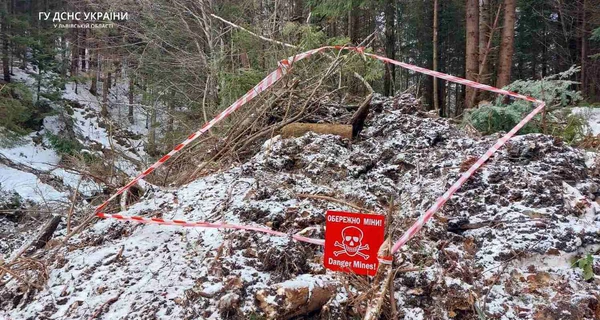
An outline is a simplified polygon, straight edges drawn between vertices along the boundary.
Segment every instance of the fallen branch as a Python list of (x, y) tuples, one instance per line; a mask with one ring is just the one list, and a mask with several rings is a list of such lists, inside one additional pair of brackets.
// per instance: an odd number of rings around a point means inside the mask
[[(31, 282), (23, 278), (8, 268), (6, 268), (1, 265), (0, 266), (0, 270), (3, 274), (6, 273), (10, 274), (10, 275), (18, 281), (36, 289), (41, 290), (43, 289), (43, 287), (34, 283)], [(11, 281), (9, 280), (2, 285), (6, 285), (5, 284)]]
[(72, 216), (75, 206), (75, 202), (78, 195), (78, 191), (83, 178), (83, 176), (81, 176), (79, 180), (76, 188), (73, 195), (71, 202), (70, 208), (67, 216), (67, 220), (66, 233), (69, 233), (71, 229), (71, 220)]

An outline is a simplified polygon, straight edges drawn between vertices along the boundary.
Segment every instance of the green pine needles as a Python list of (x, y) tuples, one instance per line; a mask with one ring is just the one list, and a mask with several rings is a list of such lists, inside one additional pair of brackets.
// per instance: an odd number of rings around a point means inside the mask
[[(569, 79), (581, 69), (573, 66), (566, 71), (537, 80), (518, 80), (503, 88), (542, 100), (547, 103), (545, 118), (542, 122), (542, 115), (537, 115), (533, 120), (520, 130), (518, 134), (537, 133), (544, 133), (558, 136), (571, 143), (583, 138), (585, 134), (586, 121), (579, 115), (571, 115), (567, 107), (573, 106), (583, 100), (582, 94), (572, 88), (578, 83)], [(490, 134), (502, 131), (506, 132), (513, 128), (525, 115), (533, 110), (533, 104), (523, 100), (515, 100), (500, 96), (495, 101), (482, 105), (478, 108), (466, 111), (464, 118), (464, 124), (470, 124), (484, 134)]]

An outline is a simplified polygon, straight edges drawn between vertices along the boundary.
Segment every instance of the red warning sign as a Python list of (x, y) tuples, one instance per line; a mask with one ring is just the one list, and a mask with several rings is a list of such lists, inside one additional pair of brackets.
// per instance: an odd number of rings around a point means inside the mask
[(331, 270), (358, 274), (363, 275), (375, 275), (379, 263), (377, 255), (380, 247), (384, 240), (384, 231), (385, 216), (381, 215), (355, 213), (335, 211), (327, 211), (326, 216), (326, 224), (324, 258), (324, 263), (325, 267)]

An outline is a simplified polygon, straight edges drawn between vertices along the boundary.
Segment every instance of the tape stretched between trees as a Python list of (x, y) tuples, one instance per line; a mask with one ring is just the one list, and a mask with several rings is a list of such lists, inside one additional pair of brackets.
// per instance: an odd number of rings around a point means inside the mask
[(387, 63), (396, 65), (406, 69), (470, 87), (513, 97), (531, 102), (538, 105), (512, 129), (502, 137), (491, 147), (465, 172), (451, 186), (394, 244), (391, 251), (393, 255), (416, 234), (465, 182), (478, 169), (501, 147), (546, 106), (544, 102), (521, 94), (497, 88), (487, 85), (390, 59), (379, 55), (364, 52), (364, 47), (325, 46), (298, 54), (278, 62), (278, 68), (266, 77), (254, 87), (198, 130), (190, 135), (185, 140), (132, 180), (95, 209), (95, 215), (100, 218), (106, 218), (150, 224), (171, 225), (187, 227), (220, 228), (244, 230), (260, 232), (283, 237), (290, 237), (295, 240), (320, 245), (324, 245), (324, 240), (305, 237), (297, 234), (291, 235), (266, 228), (226, 223), (192, 222), (177, 220), (168, 220), (135, 216), (126, 216), (115, 214), (108, 214), (101, 212), (109, 203), (139, 181), (154, 171), (182, 149), (210, 129), (216, 124), (272, 86), (285, 75), (294, 62), (299, 61), (326, 50), (347, 50), (356, 52), (365, 57), (369, 57)]

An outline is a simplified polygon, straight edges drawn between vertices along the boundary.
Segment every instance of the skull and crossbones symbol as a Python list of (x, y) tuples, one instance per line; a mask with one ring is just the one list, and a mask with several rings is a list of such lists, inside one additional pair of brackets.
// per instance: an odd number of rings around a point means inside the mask
[(342, 243), (336, 241), (334, 245), (338, 247), (343, 249), (338, 251), (333, 252), (334, 256), (338, 256), (344, 253), (350, 256), (359, 256), (366, 260), (369, 260), (369, 255), (360, 252), (364, 250), (369, 250), (369, 245), (367, 244), (363, 246), (362, 244), (363, 234), (362, 230), (356, 227), (352, 226), (348, 226), (342, 230)]

